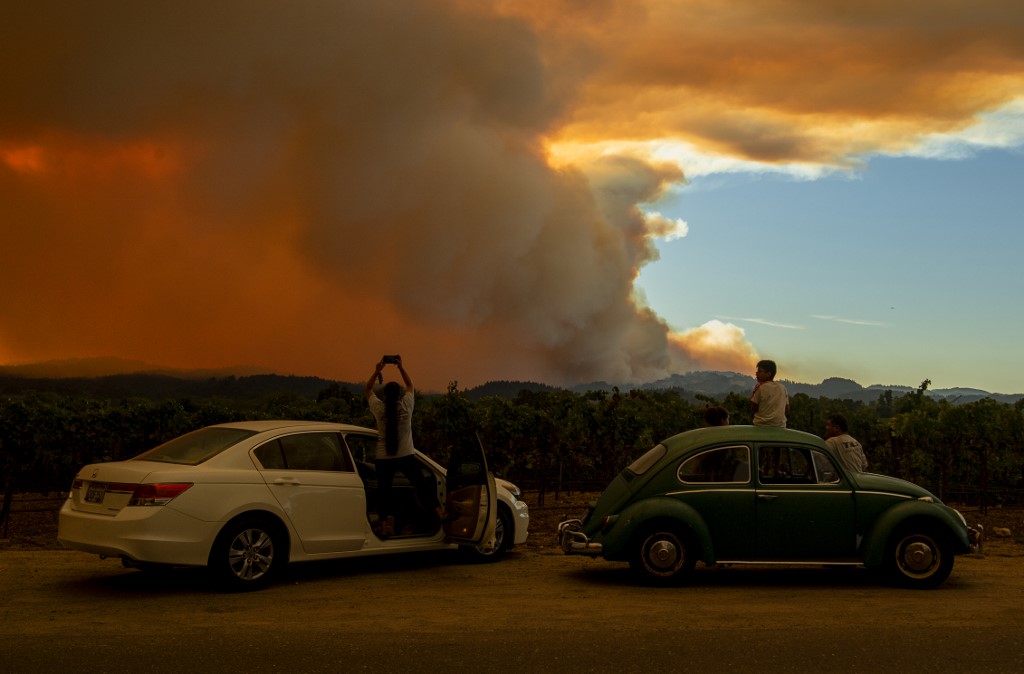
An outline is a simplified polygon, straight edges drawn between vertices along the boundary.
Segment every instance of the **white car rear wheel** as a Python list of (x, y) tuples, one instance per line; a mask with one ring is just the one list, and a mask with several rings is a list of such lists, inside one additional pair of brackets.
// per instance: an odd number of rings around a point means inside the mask
[(256, 589), (269, 583), (285, 561), (285, 542), (279, 527), (265, 519), (248, 517), (236, 520), (225, 526), (214, 545), (209, 560), (209, 567), (217, 578), (228, 585), (229, 589), (238, 590)]

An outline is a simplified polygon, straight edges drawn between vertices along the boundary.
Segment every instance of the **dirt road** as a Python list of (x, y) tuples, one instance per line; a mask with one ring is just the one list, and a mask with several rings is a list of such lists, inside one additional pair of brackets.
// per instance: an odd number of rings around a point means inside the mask
[(862, 570), (731, 567), (697, 570), (693, 584), (676, 589), (635, 587), (625, 565), (563, 555), (553, 548), (529, 547), (494, 565), (471, 565), (450, 553), (296, 565), (285, 581), (258, 593), (224, 594), (209, 586), (202, 572), (186, 571), (158, 574), (123, 569), (117, 561), (64, 550), (0, 550), (0, 672), (209, 671), (290, 672), (483, 670), (629, 672), (653, 669), (721, 671), (891, 671), (926, 670), (990, 672), (1024, 671), (1024, 550), (1018, 545), (993, 543), (983, 556), (959, 557), (951, 578), (937, 591), (907, 591), (887, 587)]

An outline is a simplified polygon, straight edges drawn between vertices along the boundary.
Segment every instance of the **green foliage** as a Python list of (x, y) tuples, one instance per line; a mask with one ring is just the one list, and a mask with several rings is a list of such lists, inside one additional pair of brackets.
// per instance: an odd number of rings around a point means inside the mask
[[(591, 391), (583, 394), (540, 386), (499, 387), (504, 395), (469, 395), (452, 382), (444, 395), (417, 395), (413, 424), (417, 447), (444, 464), (454, 443), (473, 441), (478, 431), (494, 472), (532, 488), (588, 485), (598, 490), (644, 451), (671, 435), (700, 426), (705, 405), (720, 405), (729, 410), (731, 424), (750, 424), (751, 414), (748, 396), (731, 392), (721, 402), (705, 395), (690, 399), (680, 390)], [(371, 427), (375, 424), (362, 395), (334, 383), (313, 395), (286, 390), (256, 399), (218, 395), (207, 398), (110, 398), (78, 393), (29, 393), (0, 399), (0, 485), (7, 491), (57, 491), (65, 489), (83, 464), (128, 458), (194, 428), (233, 420), (283, 418), (346, 422)], [(827, 415), (842, 412), (850, 423), (850, 433), (864, 444), (871, 470), (919, 482), (943, 499), (991, 504), (1020, 501), (1024, 480), (1024, 400), (1011, 405), (987, 399), (958, 406), (924, 395), (931, 382), (925, 381), (917, 390), (895, 397), (891, 391), (882, 392), (874, 403), (793, 395), (789, 427), (821, 435)]]

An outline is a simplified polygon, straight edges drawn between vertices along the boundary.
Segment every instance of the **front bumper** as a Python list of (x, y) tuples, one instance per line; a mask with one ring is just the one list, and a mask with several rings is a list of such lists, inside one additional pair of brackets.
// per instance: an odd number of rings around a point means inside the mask
[(519, 545), (524, 544), (528, 537), (530, 518), (528, 506), (524, 501), (517, 500), (513, 506), (514, 532), (513, 545)]
[(983, 552), (984, 534), (984, 529), (983, 525), (979, 524), (975, 527), (968, 526), (968, 536), (971, 553), (979, 554)]
[(582, 530), (582, 521), (578, 519), (572, 519), (561, 522), (558, 526), (557, 538), (558, 544), (565, 554), (576, 554), (599, 557), (603, 550), (602, 544), (591, 541)]

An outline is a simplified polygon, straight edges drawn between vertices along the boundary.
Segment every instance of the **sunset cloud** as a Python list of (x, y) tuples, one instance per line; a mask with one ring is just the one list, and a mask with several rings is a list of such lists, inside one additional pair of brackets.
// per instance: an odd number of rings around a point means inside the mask
[(382, 352), (401, 352), (422, 385), (442, 389), (449, 380), (642, 381), (696, 368), (748, 370), (757, 353), (739, 328), (716, 320), (676, 334), (657, 313), (635, 301), (638, 271), (659, 256), (652, 240), (685, 237), (687, 222), (663, 217), (650, 206), (686, 179), (686, 160), (841, 171), (869, 152), (907, 152), (1006, 113), (1024, 94), (1022, 16), (1012, 3), (931, 3), (922, 22), (920, 3), (711, 2), (528, 0), (371, 3), (256, 2), (94, 3), (49, 0), (6, 8), (0, 35), (11, 58), (0, 61), (0, 219), (0, 283), (12, 290), (0, 296), (0, 356), (13, 362), (112, 354), (180, 368), (252, 363), (281, 371), (362, 380)]

